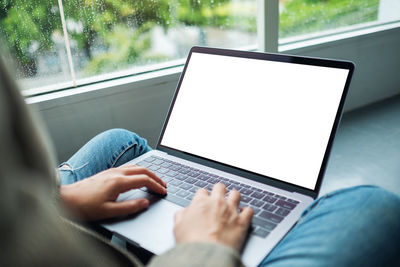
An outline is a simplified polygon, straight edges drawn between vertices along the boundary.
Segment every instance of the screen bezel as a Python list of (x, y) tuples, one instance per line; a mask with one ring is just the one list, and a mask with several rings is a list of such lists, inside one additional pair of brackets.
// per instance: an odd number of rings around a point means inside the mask
[[(318, 195), (326, 169), (333, 143), (340, 121), (346, 97), (354, 70), (354, 63), (346, 61), (307, 57), (267, 53), (254, 52), (225, 49), (204, 47), (195, 46), (190, 51), (180, 78), (173, 98), (171, 103), (165, 120), (162, 129), (157, 145), (157, 149), (178, 157), (237, 175), (266, 184), (290, 191), (308, 195), (314, 198)], [(191, 57), (192, 53), (200, 53), (262, 60), (301, 64), (334, 68), (345, 69), (349, 71), (347, 77), (330, 135), (318, 176), (314, 189), (310, 189), (271, 177), (256, 173), (195, 155), (190, 153), (162, 145), (161, 142), (163, 137), (176, 100)]]

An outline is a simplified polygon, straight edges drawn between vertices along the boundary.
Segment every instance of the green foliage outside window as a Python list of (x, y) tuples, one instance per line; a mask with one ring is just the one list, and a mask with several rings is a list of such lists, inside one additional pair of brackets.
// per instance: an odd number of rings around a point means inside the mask
[[(116, 65), (120, 68), (126, 68), (135, 64), (168, 60), (168, 56), (161, 54), (150, 53), (151, 43), (151, 30), (158, 25), (166, 32), (175, 27), (187, 26), (206, 27), (213, 27), (225, 30), (232, 29), (252, 33), (256, 33), (256, 20), (255, 13), (248, 4), (250, 0), (233, 1), (229, 0), (67, 0), (63, 0), (70, 39), (76, 44), (78, 50), (88, 59), (84, 67), (85, 72), (91, 74), (102, 73), (114, 70)], [(15, 55), (18, 65), (26, 77), (35, 76), (37, 56), (39, 52), (49, 51), (55, 47), (55, 35), (62, 36), (61, 22), (57, 0), (2, 0), (0, 4), (0, 32)], [(280, 37), (291, 36), (314, 31), (359, 23), (376, 19), (379, 0), (282, 0), (283, 8), (280, 15)]]

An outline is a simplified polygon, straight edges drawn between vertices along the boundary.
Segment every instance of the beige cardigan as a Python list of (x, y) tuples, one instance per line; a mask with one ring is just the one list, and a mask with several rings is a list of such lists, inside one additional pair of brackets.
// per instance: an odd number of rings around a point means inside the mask
[[(0, 266), (55, 266), (60, 267), (97, 266), (141, 266), (140, 262), (132, 255), (115, 247), (106, 240), (92, 232), (70, 222), (62, 216), (63, 212), (58, 202), (58, 186), (55, 161), (52, 155), (50, 145), (44, 140), (49, 140), (43, 132), (39, 121), (35, 119), (21, 96), (18, 88), (14, 81), (8, 73), (5, 61), (1, 57), (0, 62), (0, 171), (0, 231), (1, 237), (0, 246)], [(213, 244), (192, 243), (178, 246), (166, 253), (152, 259), (150, 266), (242, 266), (239, 255), (229, 248)]]

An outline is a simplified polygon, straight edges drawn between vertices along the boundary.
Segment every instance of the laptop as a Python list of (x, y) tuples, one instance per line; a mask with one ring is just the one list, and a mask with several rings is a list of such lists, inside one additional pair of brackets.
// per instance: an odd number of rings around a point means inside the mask
[(211, 190), (214, 184), (220, 182), (225, 184), (228, 191), (235, 189), (241, 192), (241, 206), (251, 206), (254, 210), (250, 233), (242, 251), (242, 260), (246, 266), (258, 265), (296, 223), (302, 213), (318, 195), (354, 68), (351, 62), (285, 55), (200, 47), (193, 47), (190, 51), (171, 104), (156, 148), (128, 163), (143, 166), (151, 170), (167, 183), (168, 195), (162, 198), (151, 193), (145, 188), (128, 191), (119, 196), (118, 201), (144, 197), (148, 198), (151, 204), (147, 210), (139, 214), (104, 222), (103, 227), (130, 242), (155, 254), (161, 254), (174, 246), (173, 225), (175, 212), (189, 205), (196, 191), (200, 188)]

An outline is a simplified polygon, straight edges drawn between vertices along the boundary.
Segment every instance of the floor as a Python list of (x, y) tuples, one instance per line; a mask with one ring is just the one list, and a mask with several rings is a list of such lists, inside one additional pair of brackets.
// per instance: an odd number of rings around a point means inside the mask
[(320, 195), (336, 189), (357, 185), (366, 184), (378, 185), (399, 195), (400, 195), (400, 95), (357, 110), (348, 113), (344, 115), (335, 140), (323, 183), (321, 188)]

